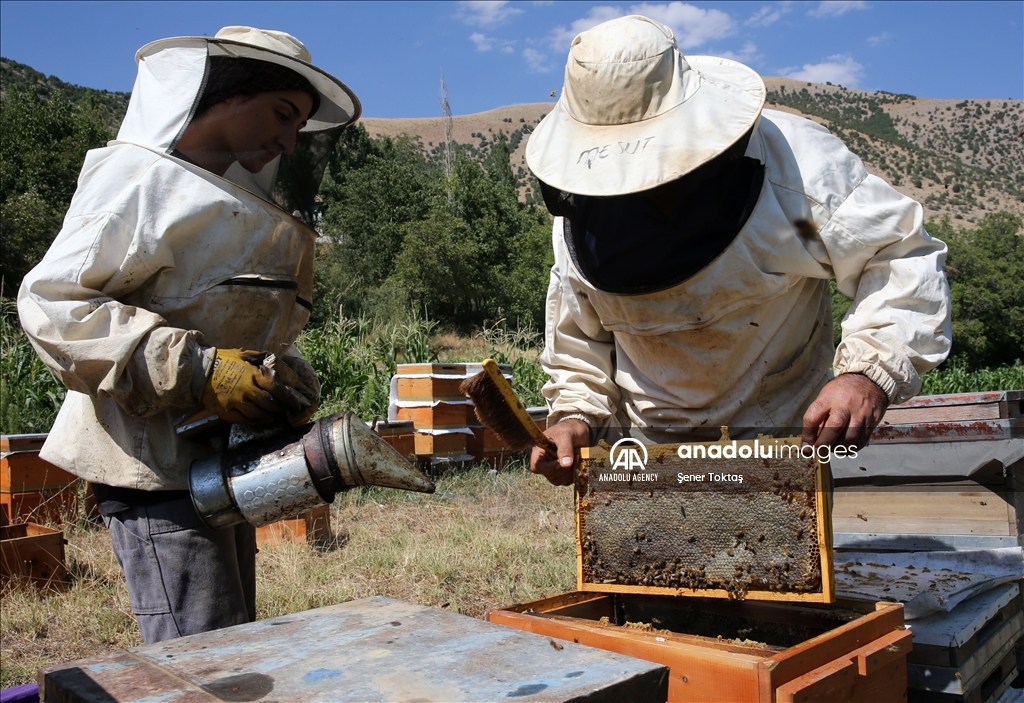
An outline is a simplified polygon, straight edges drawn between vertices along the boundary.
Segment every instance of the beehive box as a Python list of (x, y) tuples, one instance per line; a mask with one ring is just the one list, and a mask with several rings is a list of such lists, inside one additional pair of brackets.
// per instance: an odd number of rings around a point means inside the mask
[(397, 420), (402, 421), (411, 421), (416, 429), (449, 429), (467, 426), (468, 421), (475, 420), (472, 404), (466, 403), (439, 402), (435, 404), (410, 407), (398, 407), (397, 412)]
[(381, 419), (375, 423), (373, 428), (378, 434), (404, 457), (415, 454), (415, 431), (414, 424), (410, 421), (389, 421)]
[(67, 571), (65, 565), (64, 536), (62, 531), (29, 522), (0, 527), (0, 583), (4, 584), (11, 579), (18, 578), (26, 580), (38, 586), (62, 588), (67, 583)]
[(299, 543), (320, 544), (331, 538), (330, 517), (329, 505), (322, 505), (295, 517), (282, 520), (256, 528), (257, 545), (263, 546), (286, 543)]
[(915, 649), (908, 658), (909, 700), (914, 701), (948, 700), (978, 703), (996, 700), (1017, 676), (1015, 648), (1024, 630), (1024, 608), (1021, 601), (1019, 584), (1011, 582), (996, 587), (962, 602), (949, 612), (942, 611), (911, 621)]
[(415, 432), (415, 454), (422, 456), (453, 456), (466, 454), (467, 438), (471, 435), (461, 432), (448, 432), (440, 434), (431, 434), (423, 432)]
[(874, 703), (905, 703), (907, 693), (907, 654), (912, 650), (911, 633), (903, 628), (903, 606), (895, 603), (840, 600), (835, 605), (744, 601), (631, 594), (590, 593), (577, 591), (488, 612), (487, 619), (496, 623), (547, 636), (607, 650), (670, 666), (668, 700), (680, 703), (734, 701), (766, 703), (870, 701)]
[(643, 446), (633, 440), (622, 440), (613, 446), (583, 448), (576, 469), (577, 574), (579, 590), (611, 592), (825, 602), (834, 600), (830, 511), (828, 464), (800, 455), (800, 438), (758, 440)]
[(38, 450), (22, 450), (3, 453), (0, 457), (0, 492), (13, 493), (60, 489), (77, 482), (77, 477), (41, 459)]
[(62, 523), (66, 521), (72, 522), (77, 518), (78, 504), (77, 478), (73, 484), (60, 489), (48, 489), (14, 493), (0, 492), (0, 505), (5, 506), (10, 523), (29, 522)]

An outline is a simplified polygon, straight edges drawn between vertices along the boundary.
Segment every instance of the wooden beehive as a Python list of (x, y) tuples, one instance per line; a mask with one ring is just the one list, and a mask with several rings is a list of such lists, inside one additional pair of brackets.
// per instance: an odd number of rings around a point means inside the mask
[[(828, 465), (815, 458), (800, 457), (800, 438), (750, 440), (646, 446), (619, 442), (616, 447), (592, 447), (581, 450), (576, 472), (577, 578), (580, 591), (591, 591), (824, 602), (834, 600), (830, 506)], [(622, 453), (632, 448), (645, 468), (623, 468)], [(695, 458), (680, 458), (681, 446)]]
[(0, 504), (5, 507), (11, 523), (26, 522), (41, 522), (59, 524), (68, 521), (72, 522), (77, 518), (78, 502), (77, 478), (74, 484), (58, 489), (48, 489), (13, 493), (0, 491)]
[(422, 456), (449, 456), (466, 455), (467, 439), (470, 435), (462, 432), (452, 432), (441, 434), (432, 434), (417, 432), (415, 436), (415, 454)]
[(389, 421), (380, 418), (374, 425), (373, 429), (405, 458), (415, 453), (415, 431), (414, 424), (410, 421)]
[(903, 606), (895, 603), (842, 600), (833, 605), (797, 603), (734, 601), (634, 594), (573, 592), (487, 612), (488, 621), (543, 635), (611, 651), (670, 666), (668, 701), (680, 703), (735, 701), (766, 703), (870, 701), (874, 703), (905, 703), (907, 692), (907, 655), (912, 649), (911, 632), (904, 629)]
[(330, 515), (329, 505), (322, 505), (295, 517), (282, 520), (256, 528), (257, 545), (263, 546), (286, 543), (299, 543), (320, 544), (331, 538)]
[(61, 588), (66, 585), (68, 575), (65, 564), (64, 538), (63, 531), (29, 522), (0, 527), (0, 583), (5, 583), (11, 579), (20, 579), (38, 586)]
[(437, 404), (412, 407), (398, 407), (397, 412), (397, 420), (402, 421), (411, 421), (417, 429), (448, 429), (466, 427), (468, 422), (475, 419), (472, 405), (465, 403), (438, 402)]
[(0, 492), (15, 493), (45, 490), (57, 490), (76, 483), (78, 477), (41, 459), (38, 450), (23, 450), (3, 453), (0, 457)]

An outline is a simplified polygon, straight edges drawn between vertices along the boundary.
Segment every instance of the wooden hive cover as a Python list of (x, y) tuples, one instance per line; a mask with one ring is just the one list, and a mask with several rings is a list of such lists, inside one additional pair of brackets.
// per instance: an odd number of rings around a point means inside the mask
[[(768, 439), (703, 443), (652, 445), (642, 448), (631, 440), (581, 450), (576, 473), (577, 571), (579, 590), (591, 591), (824, 602), (834, 602), (831, 523), (828, 463), (800, 456), (800, 438)], [(622, 456), (631, 449), (636, 451), (632, 469)]]

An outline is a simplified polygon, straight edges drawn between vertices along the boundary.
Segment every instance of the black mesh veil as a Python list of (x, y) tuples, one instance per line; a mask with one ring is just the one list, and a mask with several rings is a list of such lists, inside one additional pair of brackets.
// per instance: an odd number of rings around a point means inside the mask
[(300, 132), (293, 153), (282, 155), (270, 193), (271, 200), (284, 209), (296, 215), (310, 226), (315, 226), (318, 212), (317, 195), (331, 155), (341, 135), (344, 125), (332, 129), (314, 132)]

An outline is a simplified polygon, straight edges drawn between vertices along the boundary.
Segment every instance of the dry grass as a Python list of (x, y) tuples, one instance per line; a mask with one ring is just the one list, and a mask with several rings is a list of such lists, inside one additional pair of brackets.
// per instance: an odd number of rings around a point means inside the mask
[[(383, 489), (353, 491), (339, 496), (332, 507), (333, 544), (320, 550), (302, 544), (262, 547), (257, 559), (258, 617), (266, 618), (373, 595), (385, 595), (480, 617), (486, 609), (568, 590), (574, 586), (575, 564), (571, 490), (556, 488), (519, 467), (491, 473), (484, 466), (440, 478), (436, 495), (428, 496)], [(72, 588), (62, 594), (7, 588), (0, 597), (0, 688), (33, 681), (37, 668), (140, 644), (123, 579), (110, 548), (106, 530), (89, 523), (68, 530), (67, 558), (74, 577)]]

